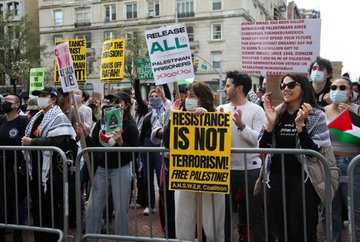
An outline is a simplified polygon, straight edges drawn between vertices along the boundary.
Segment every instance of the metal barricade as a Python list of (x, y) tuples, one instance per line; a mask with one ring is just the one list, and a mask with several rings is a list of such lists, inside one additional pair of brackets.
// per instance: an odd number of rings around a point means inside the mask
[[(349, 234), (350, 240), (351, 242), (355, 241), (359, 241), (360, 238), (356, 237), (356, 227), (360, 227), (360, 224), (356, 224), (356, 222), (355, 217), (356, 219), (355, 209), (359, 211), (360, 207), (356, 207), (356, 202), (357, 202), (358, 205), (360, 201), (356, 201), (355, 199), (354, 192), (355, 189), (354, 184), (355, 183), (354, 179), (357, 175), (357, 179), (359, 176), (359, 174), (355, 174), (354, 172), (357, 167), (359, 170), (360, 162), (360, 155), (358, 155), (354, 158), (353, 158), (349, 165), (347, 169), (348, 181), (348, 189), (347, 204), (348, 208), (349, 228)], [(355, 193), (359, 193), (360, 191), (356, 189)], [(357, 183), (360, 181), (356, 181)]]
[[(164, 148), (136, 147), (98, 147), (96, 148), (87, 148), (82, 150), (78, 155), (75, 161), (76, 167), (76, 221), (77, 227), (75, 239), (77, 241), (84, 239), (96, 238), (97, 239), (114, 239), (123, 241), (127, 240), (136, 241), (180, 241), (175, 239), (168, 239), (166, 232), (163, 238), (153, 236), (152, 230), (153, 222), (151, 218), (149, 222), (150, 232), (150, 237), (139, 236), (137, 233), (137, 227), (135, 227), (134, 232), (130, 235), (95, 234), (91, 233), (82, 234), (81, 207), (81, 198), (82, 194), (81, 190), (80, 171), (80, 160), (85, 154), (89, 155), (91, 166), (91, 170), (94, 170), (94, 152), (119, 152), (131, 152), (133, 159), (133, 167), (132, 165), (133, 176), (135, 176), (135, 164), (137, 153), (142, 152), (159, 152), (163, 153), (169, 151)], [(326, 224), (325, 222), (326, 231), (324, 231), (327, 241), (332, 241), (332, 222), (331, 189), (330, 170), (329, 163), (324, 156), (319, 153), (312, 150), (279, 149), (241, 148), (232, 148), (230, 152), (243, 154), (246, 160), (247, 154), (255, 153), (274, 154), (280, 154), (305, 155), (314, 156), (318, 158), (324, 168), (325, 176), (325, 192), (326, 198), (324, 206), (326, 211)], [(249, 188), (246, 184), (245, 198), (248, 204), (249, 202), (249, 196), (253, 194), (253, 188)], [(265, 236), (267, 242), (268, 240), (269, 228), (266, 225), (265, 229)], [(135, 226), (137, 226), (137, 222), (139, 219), (135, 213), (134, 217), (129, 219), (135, 220)], [(249, 224), (249, 211), (247, 208), (246, 215), (246, 220), (248, 226)], [(266, 221), (268, 215), (266, 205), (264, 211)], [(247, 184), (247, 167), (245, 167), (245, 181)], [(168, 226), (168, 222), (165, 215), (165, 219), (166, 229)], [(231, 228), (233, 228), (232, 220), (234, 219), (231, 216)], [(265, 182), (263, 185), (263, 190), (266, 191)], [(106, 205), (108, 201), (108, 194), (106, 194)], [(136, 180), (133, 180), (133, 186), (135, 187)], [(230, 241), (234, 241), (231, 233)], [(250, 236), (247, 237), (247, 241), (251, 241)], [(266, 202), (266, 192), (263, 200)], [(105, 162), (107, 162), (107, 154), (105, 157)], [(117, 161), (108, 161), (111, 162), (119, 162)], [(165, 196), (165, 204), (166, 202), (166, 194)], [(165, 214), (167, 213), (165, 206)]]
[[(4, 204), (0, 207), (3, 213), (3, 221), (0, 225), (0, 228), (12, 230), (28, 230), (34, 232), (39, 232), (55, 234), (58, 236), (58, 241), (67, 241), (67, 238), (63, 236), (68, 234), (68, 218), (69, 214), (68, 205), (68, 166), (71, 161), (67, 160), (66, 156), (62, 150), (56, 147), (48, 146), (0, 146), (0, 151), (2, 156), (1, 163), (2, 180), (1, 189), (2, 200)], [(50, 205), (51, 211), (47, 211), (43, 210), (42, 197), (41, 192), (44, 188), (42, 185), (41, 170), (40, 166), (42, 153), (44, 151), (49, 151), (57, 154), (57, 158), (58, 166), (62, 166), (62, 171), (63, 175), (60, 179), (62, 184), (62, 191), (54, 191), (53, 173), (51, 169), (56, 169), (52, 161), (49, 165), (49, 176), (50, 184), (46, 191), (50, 191)], [(33, 171), (32, 180), (29, 176), (28, 164), (24, 163), (19, 157), (21, 151), (28, 152), (32, 152), (37, 155), (37, 159), (32, 161), (33, 166), (38, 167), (37, 171)], [(59, 209), (54, 207), (54, 194), (63, 194), (61, 204), (64, 209), (61, 211), (63, 224), (63, 228), (55, 228), (55, 225), (59, 218), (54, 216), (55, 211)], [(32, 209), (35, 205), (38, 209), (36, 214), (39, 218), (39, 225), (32, 225), (32, 219), (35, 215)], [(21, 196), (25, 196), (22, 206), (26, 206), (19, 208), (20, 201), (19, 189), (25, 189)], [(11, 164), (7, 160), (6, 155), (13, 155), (15, 163)], [(40, 191), (37, 197), (31, 194), (31, 189), (36, 189)], [(44, 216), (50, 219), (50, 225), (46, 225), (42, 219)], [(36, 188), (34, 186), (35, 181), (40, 182)], [(15, 179), (12, 182), (11, 179), (12, 174)], [(34, 173), (40, 175), (35, 177)], [(35, 201), (40, 201), (36, 205)], [(26, 221), (20, 221), (25, 218)], [(16, 195), (13, 197), (13, 192)], [(11, 182), (12, 185), (8, 186)]]

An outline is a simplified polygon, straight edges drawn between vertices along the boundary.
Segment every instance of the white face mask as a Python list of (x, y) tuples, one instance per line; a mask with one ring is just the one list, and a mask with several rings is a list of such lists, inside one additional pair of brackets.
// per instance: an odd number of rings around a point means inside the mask
[(191, 111), (195, 109), (197, 106), (198, 108), (198, 103), (197, 99), (191, 98), (186, 98), (185, 101), (185, 107), (187, 111)]
[(77, 94), (74, 94), (75, 101), (77, 102), (81, 102), (82, 96)]
[(40, 109), (43, 109), (49, 106), (50, 105), (49, 100), (50, 102), (50, 98), (46, 97), (38, 97), (37, 102)]

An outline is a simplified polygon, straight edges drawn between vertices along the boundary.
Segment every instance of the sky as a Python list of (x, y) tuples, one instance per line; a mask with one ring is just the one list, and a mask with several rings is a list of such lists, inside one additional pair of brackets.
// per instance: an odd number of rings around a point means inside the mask
[(340, 1), (332, 0), (294, 0), (298, 8), (303, 8), (307, 9), (312, 8), (320, 10), (321, 18), (321, 31), (320, 56), (331, 61), (343, 61), (342, 75), (346, 72), (350, 73), (350, 78), (354, 81), (358, 81), (360, 74), (360, 38), (359, 31), (360, 19), (358, 16), (358, 12), (360, 5), (360, 0), (344, 0)]

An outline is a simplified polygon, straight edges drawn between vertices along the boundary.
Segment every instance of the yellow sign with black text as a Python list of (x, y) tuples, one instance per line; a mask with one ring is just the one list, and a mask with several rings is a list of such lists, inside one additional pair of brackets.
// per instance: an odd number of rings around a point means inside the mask
[(120, 38), (118, 39), (113, 39), (104, 41), (103, 44), (101, 60), (100, 71), (100, 78), (101, 82), (108, 83), (118, 83), (122, 81), (124, 74), (125, 47), (126, 42), (125, 38)]
[(231, 143), (231, 129), (232, 121), (230, 113), (218, 112), (207, 112), (202, 115), (197, 115), (193, 112), (174, 111), (171, 113), (170, 148), (170, 161), (169, 190), (181, 190), (214, 193), (229, 193), (230, 189)]

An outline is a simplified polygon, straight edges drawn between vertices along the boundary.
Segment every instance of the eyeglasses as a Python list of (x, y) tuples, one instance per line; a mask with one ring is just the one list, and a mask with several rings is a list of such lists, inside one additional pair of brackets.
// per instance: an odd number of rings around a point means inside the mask
[(340, 85), (340, 86), (335, 85), (331, 85), (330, 88), (330, 89), (334, 91), (338, 89), (338, 88), (342, 91), (346, 90), (348, 88), (344, 85)]
[(285, 83), (280, 83), (280, 90), (284, 90), (287, 86), (288, 88), (289, 89), (294, 89), (297, 85), (301, 85), (302, 84), (295, 82), (297, 81), (291, 81), (293, 82)]

